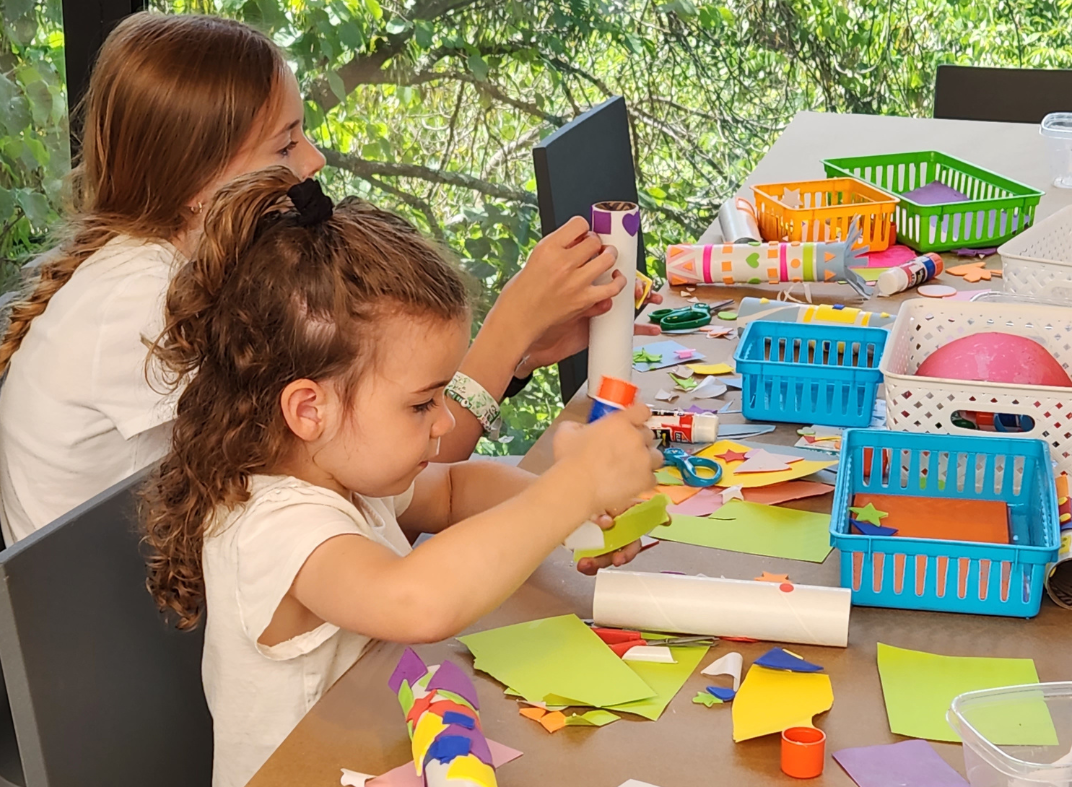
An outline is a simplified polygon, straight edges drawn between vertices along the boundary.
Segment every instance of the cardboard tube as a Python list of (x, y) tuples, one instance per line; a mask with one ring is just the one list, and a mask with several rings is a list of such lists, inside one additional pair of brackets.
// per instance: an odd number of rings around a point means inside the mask
[(723, 243), (732, 244), (747, 242), (758, 242), (763, 240), (756, 221), (754, 209), (748, 201), (740, 198), (723, 202), (718, 213), (718, 221), (722, 233)]
[(847, 647), (851, 591), (847, 589), (728, 579), (608, 570), (601, 570), (597, 575), (593, 604), (593, 617), (597, 625), (670, 633), (750, 638), (770, 641), (840, 647)]
[(638, 235), (640, 228), (640, 217), (638, 205), (628, 202), (600, 202), (591, 207), (591, 230), (598, 235), (604, 246), (614, 246), (619, 254), (614, 268), (595, 281), (600, 284), (610, 282), (614, 270), (619, 272), (626, 278), (626, 287), (613, 299), (611, 310), (590, 320), (588, 375), (588, 392), (596, 392), (603, 377), (612, 377), (627, 381), (631, 379), (633, 355), (633, 324), (635, 315), (634, 294), (637, 267)]

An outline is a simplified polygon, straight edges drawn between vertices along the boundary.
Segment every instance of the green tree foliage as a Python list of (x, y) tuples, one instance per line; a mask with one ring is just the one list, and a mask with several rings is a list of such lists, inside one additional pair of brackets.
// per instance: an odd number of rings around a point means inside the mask
[[(531, 249), (539, 235), (530, 150), (541, 137), (611, 95), (624, 94), (628, 103), (648, 249), (656, 256), (667, 243), (698, 236), (797, 111), (805, 110), (928, 116), (936, 66), (940, 63), (1072, 68), (1072, 0), (732, 0), (728, 2), (608, 0), (152, 0), (157, 11), (219, 13), (260, 26), (288, 50), (307, 99), (307, 126), (330, 162), (324, 178), (337, 194), (356, 193), (400, 211), (452, 249), (482, 288), (482, 314)], [(487, 453), (523, 452), (560, 407), (554, 370), (546, 371), (504, 410), (509, 443), (483, 444)]]

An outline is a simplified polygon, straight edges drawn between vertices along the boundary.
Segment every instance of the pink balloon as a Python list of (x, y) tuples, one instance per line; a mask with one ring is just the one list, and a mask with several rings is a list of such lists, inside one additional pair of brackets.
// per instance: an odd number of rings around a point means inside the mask
[(959, 338), (940, 348), (926, 358), (916, 371), (917, 375), (961, 380), (1061, 387), (1072, 387), (1072, 380), (1055, 358), (1039, 343), (1022, 336), (996, 332), (983, 332)]

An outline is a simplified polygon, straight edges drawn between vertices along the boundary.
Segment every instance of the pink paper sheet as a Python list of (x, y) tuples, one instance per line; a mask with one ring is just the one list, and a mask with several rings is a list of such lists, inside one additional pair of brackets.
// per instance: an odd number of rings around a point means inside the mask
[[(409, 762), (383, 774), (367, 782), (367, 787), (423, 787), (423, 781), (421, 777), (417, 776), (413, 763)], [(488, 744), (492, 754), (494, 767), (498, 768), (522, 756), (522, 752), (489, 739)]]

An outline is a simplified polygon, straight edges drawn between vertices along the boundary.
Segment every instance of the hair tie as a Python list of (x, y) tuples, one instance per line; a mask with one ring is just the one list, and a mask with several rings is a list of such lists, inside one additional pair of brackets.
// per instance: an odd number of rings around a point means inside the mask
[(298, 225), (305, 227), (311, 226), (327, 220), (333, 215), (334, 203), (323, 191), (319, 182), (312, 179), (307, 179), (302, 182), (291, 187), (287, 193), (298, 214)]

